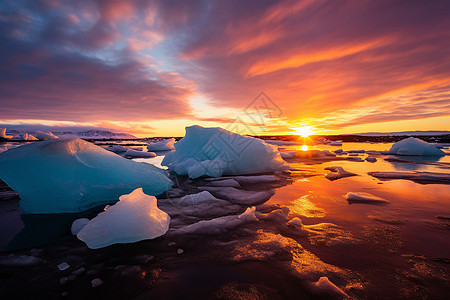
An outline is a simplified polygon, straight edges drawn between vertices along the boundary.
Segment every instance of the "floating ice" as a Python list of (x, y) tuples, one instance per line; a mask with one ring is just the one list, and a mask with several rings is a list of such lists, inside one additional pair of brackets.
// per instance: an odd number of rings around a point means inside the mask
[(124, 154), (125, 156), (136, 157), (156, 157), (156, 154), (153, 152), (146, 152), (130, 149), (128, 149)]
[(117, 146), (111, 146), (105, 147), (105, 149), (113, 152), (120, 153), (125, 152), (130, 149), (128, 148), (130, 147), (119, 146), (115, 145)]
[(220, 128), (205, 128), (198, 126), (186, 127), (186, 136), (175, 144), (176, 150), (167, 154), (161, 164), (181, 175), (188, 175), (192, 178), (196, 178), (205, 175), (211, 177), (219, 177), (223, 175), (238, 175), (286, 170), (289, 166), (282, 159), (276, 147), (265, 143), (261, 140), (255, 138), (242, 136), (232, 133)]
[(26, 133), (23, 133), (13, 137), (12, 139), (15, 140), (32, 140), (34, 141), (39, 140), (37, 138), (30, 134)]
[(75, 220), (72, 224), (71, 228), (71, 232), (73, 235), (77, 235), (82, 228), (88, 224), (90, 220), (86, 218), (82, 218)]
[(147, 146), (147, 150), (150, 151), (160, 151), (173, 150), (175, 149), (174, 144), (177, 141), (173, 138), (169, 139), (168, 139), (156, 142), (149, 142), (149, 144)]
[(9, 139), (13, 137), (12, 135), (6, 135), (6, 128), (0, 128), (0, 138)]
[(283, 159), (298, 158), (303, 158), (307, 159), (316, 158), (324, 158), (328, 159), (330, 157), (336, 157), (336, 155), (327, 150), (308, 150), (306, 151), (301, 150), (297, 151), (283, 152), (280, 153)]
[(171, 187), (172, 183), (163, 171), (149, 164), (133, 162), (93, 144), (80, 139), (58, 139), (48, 141), (29, 144), (14, 148), (0, 154), (0, 178), (21, 195), (20, 205), (25, 213), (46, 213), (79, 212), (98, 205), (115, 202), (120, 195), (130, 192), (138, 187), (143, 187), (145, 192), (152, 195), (158, 195)]
[(381, 180), (402, 179), (411, 180), (420, 183), (443, 183), (450, 184), (450, 174), (444, 173), (420, 172), (368, 172), (369, 175), (377, 178)]
[(272, 190), (268, 191), (258, 191), (260, 192), (243, 190), (232, 187), (219, 187), (203, 186), (198, 189), (208, 191), (216, 195), (221, 198), (225, 199), (233, 203), (241, 205), (257, 205), (266, 202), (275, 193)]
[(56, 139), (59, 137), (49, 132), (36, 131), (34, 134), (35, 137), (40, 140), (49, 140)]
[(241, 187), (239, 183), (239, 182), (234, 179), (225, 179), (223, 180), (217, 180), (211, 181), (210, 186), (219, 187), (232, 187), (239, 188)]
[(391, 149), (389, 151), (390, 154), (398, 155), (429, 156), (444, 156), (446, 152), (444, 152), (433, 145), (426, 142), (420, 139), (409, 137), (398, 142), (392, 145)]
[(330, 166), (323, 169), (331, 171), (325, 175), (325, 179), (326, 178), (333, 181), (341, 178), (353, 176), (357, 176), (357, 174), (349, 172), (345, 170), (341, 167), (337, 166)]
[(132, 243), (142, 240), (155, 238), (165, 234), (169, 227), (170, 219), (169, 215), (157, 207), (157, 201), (155, 197), (144, 194), (142, 188), (138, 188), (129, 194), (120, 196), (119, 200), (116, 204), (111, 206), (105, 211), (100, 213), (87, 224), (77, 235), (78, 238), (86, 243), (89, 248), (96, 249), (119, 243)]
[(365, 160), (368, 162), (375, 163), (377, 160), (377, 158), (372, 156), (368, 156)]
[(238, 226), (242, 224), (251, 222), (258, 221), (255, 215), (255, 206), (247, 208), (245, 212), (239, 215), (234, 215), (221, 217), (209, 220), (203, 220), (198, 222), (181, 228), (175, 231), (178, 234), (219, 234), (225, 232)]
[(264, 140), (264, 142), (270, 144), (279, 146), (290, 145), (297, 145), (301, 144), (301, 143), (293, 141), (289, 141), (273, 140)]
[(389, 201), (380, 197), (376, 196), (373, 195), (369, 193), (359, 192), (348, 192), (345, 196), (349, 204), (361, 203), (372, 204), (389, 203)]

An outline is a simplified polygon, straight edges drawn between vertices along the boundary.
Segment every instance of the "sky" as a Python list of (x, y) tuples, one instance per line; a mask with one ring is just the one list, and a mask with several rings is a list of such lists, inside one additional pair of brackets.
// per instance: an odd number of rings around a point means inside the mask
[(422, 130), (450, 130), (450, 0), (382, 0), (372, 1), (350, 0), (335, 1), (319, 0), (257, 0), (253, 1), (231, 0), (167, 0), (163, 1), (125, 0), (1, 0), (0, 5), (0, 127), (19, 128), (42, 126), (46, 128), (107, 128), (140, 136), (184, 136), (184, 127), (196, 124), (211, 127), (222, 127), (238, 133), (261, 135), (292, 134), (306, 126), (319, 134), (334, 134)]

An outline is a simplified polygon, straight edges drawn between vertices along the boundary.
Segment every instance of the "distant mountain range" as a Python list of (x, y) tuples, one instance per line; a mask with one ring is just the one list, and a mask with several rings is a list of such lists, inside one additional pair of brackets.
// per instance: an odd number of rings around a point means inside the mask
[(347, 134), (345, 135), (350, 135), (371, 136), (431, 136), (446, 135), (450, 134), (450, 131), (406, 131), (402, 132), (391, 132), (385, 133), (377, 132), (361, 133), (351, 134)]
[[(103, 130), (88, 130), (86, 131), (77, 132), (69, 131), (52, 131), (53, 134), (61, 138), (73, 138), (94, 139), (136, 139), (138, 138), (130, 134), (124, 133), (117, 133), (109, 131)], [(30, 131), (12, 130), (8, 130), (8, 134), (14, 135), (14, 136), (25, 133), (28, 133), (32, 135), (36, 132)]]

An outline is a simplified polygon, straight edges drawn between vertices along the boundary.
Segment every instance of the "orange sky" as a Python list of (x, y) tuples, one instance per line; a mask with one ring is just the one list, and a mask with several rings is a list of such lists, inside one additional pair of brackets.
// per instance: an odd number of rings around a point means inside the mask
[(34, 2), (10, 2), (0, 4), (0, 48), (2, 53), (0, 75), (0, 126), (9, 128), (41, 125), (57, 130), (63, 127), (80, 128), (107, 128), (140, 136), (184, 136), (184, 127), (195, 124), (221, 127), (248, 134), (292, 134), (300, 126), (312, 126), (317, 133), (329, 134), (423, 130), (450, 130), (450, 22), (448, 1), (336, 1), (236, 1), (93, 1), (72, 2), (54, 0)]

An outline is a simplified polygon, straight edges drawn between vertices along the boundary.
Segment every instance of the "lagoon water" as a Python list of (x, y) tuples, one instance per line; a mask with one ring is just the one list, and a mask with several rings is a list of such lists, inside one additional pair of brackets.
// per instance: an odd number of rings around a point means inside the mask
[[(88, 250), (81, 241), (70, 235), (70, 223), (80, 217), (92, 218), (101, 208), (81, 214), (47, 215), (20, 215), (17, 201), (2, 201), (0, 205), (0, 245), (4, 251), (1, 256), (3, 283), (0, 292), (12, 297), (29, 296), (31, 290), (44, 296), (76, 298), (88, 294), (104, 298), (207, 298), (230, 299), (232, 295), (247, 299), (253, 298), (270, 299), (324, 299), (346, 297), (329, 289), (320, 289), (314, 284), (321, 277), (326, 277), (351, 299), (448, 299), (450, 295), (450, 184), (434, 182), (420, 183), (404, 179), (378, 180), (367, 172), (416, 172), (450, 173), (450, 154), (447, 148), (445, 157), (422, 160), (410, 158), (413, 162), (386, 161), (387, 155), (375, 154), (377, 161), (373, 163), (364, 161), (368, 154), (358, 154), (362, 160), (348, 159), (336, 160), (292, 159), (287, 161), (292, 169), (289, 173), (276, 174), (276, 182), (241, 184), (241, 190), (257, 192), (274, 190), (271, 199), (257, 205), (258, 221), (246, 223), (218, 234), (176, 234), (177, 229), (199, 221), (241, 213), (248, 207), (243, 205), (220, 211), (202, 211), (202, 206), (188, 214), (173, 200), (187, 194), (194, 194), (214, 182), (203, 179), (192, 180), (176, 176), (174, 190), (158, 198), (158, 206), (169, 208), (172, 213), (171, 230), (164, 236), (157, 239), (126, 245), (117, 245), (97, 250)], [(308, 150), (388, 150), (392, 144), (344, 143), (342, 147), (323, 145), (298, 145), (280, 146), (281, 151)], [(26, 269), (4, 264), (7, 255), (30, 255), (43, 261)], [(344, 197), (349, 192), (370, 194), (385, 199), (388, 203), (350, 203)], [(357, 175), (331, 181), (324, 176), (329, 172), (325, 167), (338, 166)], [(135, 160), (160, 166), (164, 152), (153, 158), (140, 158)], [(64, 260), (72, 267), (67, 271), (60, 271), (55, 267)], [(93, 290), (90, 281), (100, 277), (104, 285)], [(293, 218), (300, 218), (303, 227), (286, 225)], [(24, 280), (29, 286), (28, 290), (19, 289)], [(85, 269), (78, 275), (72, 273), (79, 268)], [(270, 218), (266, 215), (277, 210)]]

